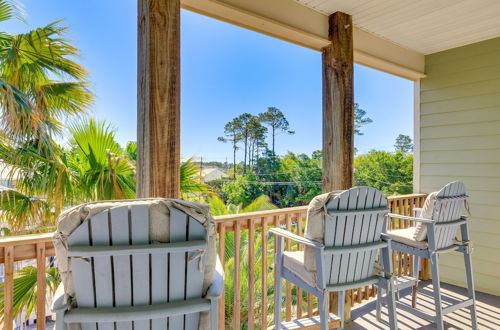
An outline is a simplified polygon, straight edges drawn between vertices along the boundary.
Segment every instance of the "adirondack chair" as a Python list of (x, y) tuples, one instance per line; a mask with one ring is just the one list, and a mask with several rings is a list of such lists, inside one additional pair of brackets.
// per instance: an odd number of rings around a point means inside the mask
[(217, 265), (213, 281), (205, 295), (202, 291), (206, 263), (207, 239), (207, 231), (203, 225), (185, 212), (175, 208), (170, 209), (169, 232), (169, 243), (152, 242), (150, 238), (149, 205), (132, 205), (115, 206), (96, 214), (76, 228), (67, 239), (67, 255), (71, 261), (71, 275), (74, 285), (77, 308), (70, 307), (62, 285), (58, 288), (53, 305), (53, 310), (56, 314), (56, 330), (71, 328), (75, 325), (80, 325), (82, 330), (95, 329), (181, 329), (198, 330), (201, 312), (209, 313), (211, 330), (217, 329), (217, 301), (221, 294), (223, 283), (223, 271), (219, 261)]
[[(471, 314), (472, 329), (477, 329), (477, 324), (471, 255), (471, 243), (469, 239), (468, 222), (466, 217), (462, 215), (464, 205), (468, 197), (463, 183), (456, 181), (448, 184), (440, 190), (429, 195), (422, 209), (416, 209), (413, 217), (389, 214), (391, 218), (415, 221), (417, 226), (404, 229), (393, 230), (388, 232), (392, 239), (391, 246), (393, 250), (411, 254), (414, 259), (413, 276), (405, 276), (397, 279), (396, 285), (399, 293), (404, 288), (413, 287), (412, 306), (397, 301), (397, 307), (410, 312), (422, 318), (436, 323), (438, 329), (443, 329), (443, 316), (459, 309), (469, 307)], [(464, 254), (465, 274), (467, 282), (468, 298), (462, 301), (457, 301), (453, 304), (444, 308), (442, 306), (439, 277), (439, 254), (448, 253), (454, 251), (460, 252)], [(416, 309), (417, 288), (420, 263), (421, 258), (430, 258), (435, 306), (435, 316)], [(377, 300), (377, 315), (380, 315), (380, 304), (384, 302), (382, 298)], [(461, 241), (455, 240), (459, 227), (461, 234)]]
[[(281, 322), (281, 310), (282, 294), (281, 277), (318, 297), (321, 329), (327, 330), (329, 320), (338, 317), (328, 312), (329, 292), (338, 292), (340, 328), (344, 328), (344, 313), (345, 291), (373, 284), (387, 290), (389, 303), (388, 307), (391, 330), (397, 328), (395, 311), (392, 272), (392, 265), (390, 257), (390, 238), (384, 234), (386, 228), (387, 200), (383, 193), (371, 187), (356, 187), (336, 194), (331, 193), (328, 199), (324, 199), (324, 205), (318, 206), (318, 198), (324, 198), (325, 194), (318, 196), (311, 202), (308, 212), (307, 227), (313, 232), (312, 226), (320, 226), (320, 238), (314, 240), (299, 236), (280, 228), (274, 228), (270, 231), (278, 237), (276, 251), (276, 267), (277, 277), (275, 299), (275, 329), (281, 329), (285, 327)], [(313, 254), (302, 251), (293, 252), (283, 251), (284, 239), (290, 239), (306, 247)], [(383, 272), (379, 275), (374, 271), (377, 255), (382, 256)], [(312, 262), (307, 258), (312, 258), (315, 263), (315, 271), (309, 271), (306, 266)], [(315, 222), (313, 225), (313, 207), (320, 211), (320, 217), (315, 216)]]

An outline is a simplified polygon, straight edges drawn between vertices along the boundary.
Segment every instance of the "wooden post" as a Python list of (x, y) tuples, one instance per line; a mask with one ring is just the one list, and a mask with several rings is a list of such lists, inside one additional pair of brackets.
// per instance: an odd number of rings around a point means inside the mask
[(353, 71), (353, 29), (351, 16), (341, 12), (336, 12), (329, 17), (329, 33), (330, 45), (324, 48), (322, 52), (323, 74), (323, 191), (328, 191), (351, 188), (353, 183), (354, 137), (354, 106)]
[[(329, 39), (331, 43), (322, 50), (323, 80), (323, 192), (348, 189), (352, 187), (353, 183), (354, 139), (354, 96), (353, 73), (353, 29), (351, 16), (341, 12), (336, 12), (329, 17)], [(346, 321), (350, 318), (351, 303), (351, 295), (349, 291), (345, 296), (346, 302), (344, 313)], [(338, 305), (338, 294), (330, 294), (330, 310), (336, 313)]]
[(14, 246), (4, 246), (4, 291), (3, 295), (4, 305), (4, 313), (3, 328), (7, 330), (13, 330), (13, 299), (14, 277)]
[(180, 23), (180, 0), (138, 0), (138, 149), (137, 172), (137, 197), (160, 197), (179, 198), (180, 192)]
[(46, 301), (46, 252), (45, 243), (41, 242), (36, 244), (37, 266), (37, 306), (36, 310), (37, 324), (37, 330), (45, 330), (45, 317), (46, 313), (45, 309)]

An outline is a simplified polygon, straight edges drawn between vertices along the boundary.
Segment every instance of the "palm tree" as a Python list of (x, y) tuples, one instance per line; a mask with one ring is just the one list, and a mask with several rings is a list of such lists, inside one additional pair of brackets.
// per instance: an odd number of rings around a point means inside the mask
[[(183, 199), (189, 199), (194, 193), (211, 194), (212, 192), (210, 186), (201, 182), (200, 176), (201, 166), (193, 161), (193, 157), (190, 157), (180, 165), (180, 189), (181, 195)], [(125, 152), (129, 159), (136, 165), (137, 157), (137, 142), (133, 141), (129, 141), (126, 145)]]
[[(19, 315), (25, 311), (27, 317), (32, 314), (36, 306), (37, 288), (37, 271), (36, 267), (28, 266), (16, 272), (14, 280), (14, 289), (13, 312), (15, 316)], [(46, 270), (46, 286), (50, 293), (54, 294), (61, 281), (57, 268), (53, 267), (48, 267)], [(4, 302), (2, 298), (0, 301), (0, 323), (3, 323), (4, 319)], [(4, 281), (0, 285), (0, 292), (3, 292), (4, 286)]]
[(196, 193), (206, 193), (211, 194), (212, 192), (210, 186), (201, 182), (200, 174), (201, 166), (193, 161), (192, 157), (181, 164), (180, 169), (180, 187), (181, 195), (183, 199), (188, 199), (191, 194)]
[(100, 200), (127, 199), (135, 197), (135, 166), (129, 159), (125, 151), (116, 140), (115, 135), (115, 131), (104, 121), (98, 122), (92, 119), (83, 120), (71, 125), (69, 129), (70, 133), (71, 152), (68, 153), (68, 164), (71, 169), (76, 190), (81, 194), (76, 202)]
[(0, 109), (2, 117), (1, 130), (15, 141), (19, 139), (36, 139), (42, 141), (56, 133), (60, 133), (62, 129), (62, 120), (68, 117), (84, 113), (92, 103), (94, 97), (87, 87), (87, 73), (85, 69), (71, 59), (78, 55), (78, 50), (67, 41), (65, 35), (66, 27), (59, 26), (59, 22), (55, 22), (46, 26), (21, 34), (13, 35), (2, 33), (0, 43), (0, 76), (4, 86), (10, 86), (11, 92), (18, 96), (18, 102), (12, 97), (0, 97)]
[[(127, 150), (123, 149), (116, 140), (114, 131), (108, 123), (91, 119), (85, 119), (72, 124), (69, 129), (69, 148), (65, 149), (55, 145), (51, 146), (53, 154), (49, 159), (38, 153), (37, 147), (17, 148), (0, 146), (0, 158), (7, 160), (10, 165), (24, 173), (16, 185), (16, 189), (0, 190), (0, 209), (3, 217), (9, 221), (12, 229), (24, 229), (28, 226), (36, 228), (43, 226), (53, 230), (53, 222), (64, 206), (77, 204), (89, 201), (130, 198), (135, 198), (135, 161), (129, 156), (134, 147), (129, 144)], [(25, 268), (17, 274), (14, 291), (15, 301), (14, 316), (26, 309), (28, 317), (36, 299), (33, 292), (36, 292), (36, 268)], [(190, 159), (181, 165), (181, 188), (184, 195), (194, 192), (206, 193), (210, 191), (208, 186), (199, 182), (199, 166)], [(49, 267), (47, 271), (47, 281), (58, 281), (57, 268)], [(3, 303), (0, 299), (0, 312)], [(30, 197), (32, 196), (43, 196), (43, 198)], [(35, 281), (31, 281), (34, 275)]]

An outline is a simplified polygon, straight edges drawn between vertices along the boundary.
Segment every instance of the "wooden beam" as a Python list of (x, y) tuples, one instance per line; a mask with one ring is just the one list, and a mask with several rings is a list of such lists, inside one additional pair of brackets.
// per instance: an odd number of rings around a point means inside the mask
[(332, 190), (347, 189), (353, 185), (354, 136), (354, 97), (353, 74), (353, 29), (351, 16), (341, 12), (336, 12), (329, 17), (329, 36), (330, 44), (322, 50), (323, 76), (323, 191), (327, 192)]
[[(329, 44), (328, 33), (328, 16), (323, 14), (296, 1), (280, 0), (181, 0), (181, 7), (188, 10), (283, 40), (315, 50), (320, 51)], [(354, 37), (354, 59), (355, 63), (361, 64), (411, 80), (418, 80), (424, 77), (425, 55), (400, 46), (392, 42), (374, 35), (364, 30), (354, 27), (353, 33)]]
[[(353, 28), (351, 16), (341, 12), (336, 12), (329, 17), (329, 30), (328, 37), (331, 43), (322, 50), (323, 84), (323, 177), (322, 186), (324, 192), (348, 189), (352, 187), (353, 183), (354, 139), (354, 104), (353, 63)], [(338, 302), (338, 293), (330, 293), (330, 311), (337, 314)], [(345, 320), (350, 319), (351, 301), (351, 294), (347, 291), (344, 312)]]
[(138, 149), (137, 172), (137, 197), (160, 197), (179, 198), (180, 194), (180, 46), (180, 0), (138, 0)]

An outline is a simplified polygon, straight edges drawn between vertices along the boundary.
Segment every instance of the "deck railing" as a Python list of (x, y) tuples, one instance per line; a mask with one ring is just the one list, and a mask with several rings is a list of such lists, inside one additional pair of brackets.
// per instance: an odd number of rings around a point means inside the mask
[[(265, 329), (273, 323), (274, 289), (274, 240), (269, 233), (269, 228), (282, 226), (299, 235), (303, 235), (305, 223), (307, 206), (290, 208), (216, 217), (219, 240), (218, 246), (220, 258), (226, 269), (225, 288), (219, 311), (220, 327), (230, 329), (253, 329)], [(47, 257), (54, 256), (54, 248), (52, 244), (52, 234), (37, 234), (39, 235), (14, 236), (0, 240), (0, 263), (4, 263), (4, 329), (12, 329), (13, 307), (14, 262), (35, 259), (37, 266), (37, 295), (36, 314), (38, 320), (45, 319), (46, 294), (45, 271)], [(284, 288), (284, 300), (283, 319), (289, 321), (317, 314), (317, 302), (314, 297), (287, 283)], [(421, 207), (427, 195), (421, 194), (389, 197), (389, 205), (393, 213), (409, 215), (414, 207)], [(369, 286), (350, 291), (346, 296), (347, 306), (352, 306), (376, 295), (376, 288)], [(396, 275), (411, 274), (413, 268), (411, 258), (401, 253), (394, 253), (393, 259)], [(413, 225), (411, 222), (397, 219), (388, 224), (390, 228), (404, 228)], [(287, 240), (285, 250), (295, 250), (303, 248)], [(424, 262), (422, 273), (423, 277), (427, 276), (427, 267)], [(45, 329), (45, 322), (38, 322), (37, 329)]]

